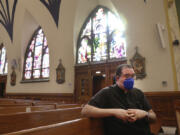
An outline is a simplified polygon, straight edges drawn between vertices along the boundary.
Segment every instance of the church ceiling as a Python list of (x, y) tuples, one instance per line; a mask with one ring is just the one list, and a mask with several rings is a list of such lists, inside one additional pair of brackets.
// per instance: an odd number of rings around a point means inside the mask
[(12, 42), (13, 38), (13, 27), (14, 17), (17, 1), (18, 0), (14, 0), (13, 4), (12, 9), (8, 8), (10, 7), (9, 5), (9, 1), (11, 0), (5, 0), (3, 3), (2, 0), (0, 0), (0, 24), (2, 24), (4, 28), (5, 28), (8, 33), (11, 40)]
[(46, 7), (48, 9), (52, 16), (55, 22), (57, 27), (58, 27), (59, 16), (59, 12), (61, 1), (62, 0), (40, 0)]

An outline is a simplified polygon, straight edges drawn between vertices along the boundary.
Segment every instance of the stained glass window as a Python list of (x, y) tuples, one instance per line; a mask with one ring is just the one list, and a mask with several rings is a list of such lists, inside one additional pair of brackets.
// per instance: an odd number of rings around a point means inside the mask
[(118, 17), (105, 7), (98, 6), (89, 16), (83, 26), (80, 33), (78, 41), (77, 56), (77, 63), (82, 63), (93, 62), (104, 61), (108, 60), (125, 58), (126, 56), (126, 44), (125, 29), (125, 25), (119, 17)]
[(8, 65), (6, 55), (6, 50), (4, 46), (3, 45), (2, 43), (0, 46), (0, 75), (6, 75), (8, 72)]
[(24, 73), (23, 80), (37, 80), (49, 78), (49, 50), (47, 42), (47, 39), (42, 29), (40, 28), (38, 28), (34, 34), (31, 41), (27, 48), (26, 53), (24, 64)]

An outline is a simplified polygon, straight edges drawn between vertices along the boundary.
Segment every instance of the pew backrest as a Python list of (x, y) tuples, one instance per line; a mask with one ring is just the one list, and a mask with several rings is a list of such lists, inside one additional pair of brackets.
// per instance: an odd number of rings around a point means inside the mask
[(53, 124), (70, 120), (76, 119), (81, 117), (81, 107), (77, 107), (73, 108), (59, 109), (54, 110), (50, 110), (35, 112), (25, 112), (13, 114), (8, 114), (0, 115), (0, 134), (5, 133), (17, 131), (25, 129), (33, 128), (35, 127), (42, 126), (46, 125)]
[(77, 107), (81, 107), (81, 104), (59, 104), (61, 105), (57, 104), (56, 106), (57, 110), (59, 108), (70, 108)]
[(81, 118), (82, 119), (77, 119), (69, 121), (59, 123), (45, 126), (25, 130), (12, 133), (6, 134), (7, 135), (104, 135), (104, 131), (103, 126), (101, 119), (97, 119)]
[(9, 107), (1, 107), (0, 110), (0, 114), (10, 114), (23, 112), (27, 112), (40, 111), (50, 110), (55, 109), (55, 106), (53, 105), (44, 105), (40, 106), (23, 106)]

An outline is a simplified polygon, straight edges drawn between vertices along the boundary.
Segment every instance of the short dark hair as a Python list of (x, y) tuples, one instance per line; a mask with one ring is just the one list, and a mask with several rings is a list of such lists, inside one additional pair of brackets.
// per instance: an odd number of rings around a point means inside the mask
[(120, 64), (117, 68), (116, 72), (116, 76), (121, 76), (122, 74), (123, 67), (124, 68), (133, 68), (131, 65), (127, 64)]

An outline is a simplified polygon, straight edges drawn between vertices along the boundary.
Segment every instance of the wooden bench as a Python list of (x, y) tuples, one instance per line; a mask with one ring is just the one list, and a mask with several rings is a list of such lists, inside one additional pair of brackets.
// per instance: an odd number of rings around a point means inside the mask
[(15, 104), (15, 101), (11, 99), (0, 99), (0, 104)]
[(26, 103), (33, 104), (31, 103), (35, 101), (32, 100), (28, 100), (18, 99), (0, 99), (0, 104), (17, 104)]
[(160, 117), (158, 117), (155, 123), (151, 123), (150, 126), (151, 133), (155, 134), (153, 135), (158, 135), (158, 134), (162, 127), (162, 121)]
[(53, 124), (70, 120), (76, 119), (81, 117), (81, 107), (75, 107), (73, 108), (59, 109), (53, 110), (49, 110), (41, 112), (25, 112), (13, 114), (6, 114), (0, 115), (0, 134), (12, 132), (36, 127), (41, 126), (52, 124)]
[(16, 132), (7, 134), (5, 135), (104, 135), (103, 127), (102, 122), (100, 119), (94, 119), (84, 118), (80, 118), (82, 119), (77, 119), (69, 121), (59, 123), (45, 126), (29, 129)]
[[(85, 118), (79, 118), (81, 119), (70, 120), (72, 121), (67, 121), (59, 123), (49, 125), (37, 127), (35, 128), (23, 130), (6, 134), (3, 135), (60, 135), (58, 134), (65, 135), (104, 135), (104, 133), (103, 124), (101, 119)], [(155, 125), (151, 125), (151, 132), (157, 135), (159, 130), (159, 126), (157, 126), (157, 122)]]

